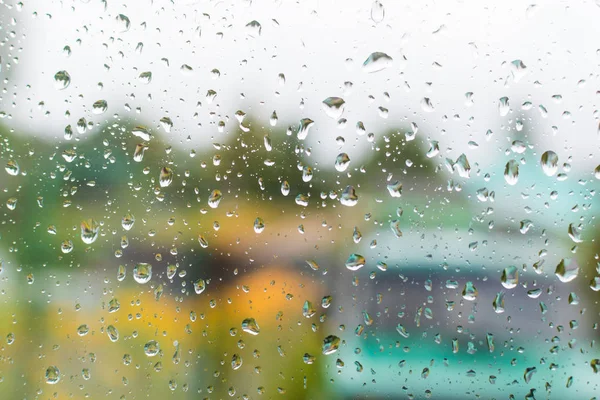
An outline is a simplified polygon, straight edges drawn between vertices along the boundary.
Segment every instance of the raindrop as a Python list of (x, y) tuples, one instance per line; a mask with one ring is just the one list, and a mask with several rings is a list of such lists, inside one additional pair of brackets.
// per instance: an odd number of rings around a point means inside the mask
[(301, 140), (305, 140), (308, 134), (309, 129), (314, 125), (314, 121), (308, 118), (303, 118), (300, 122), (299, 128), (297, 134), (298, 139)]
[(339, 347), (341, 341), (339, 337), (333, 335), (329, 335), (324, 339), (322, 347), (322, 354), (327, 355), (333, 354)]
[(151, 280), (152, 276), (152, 266), (147, 263), (137, 263), (133, 270), (133, 276), (135, 281), (140, 284), (146, 284)]
[(578, 275), (579, 271), (579, 267), (576, 261), (569, 258), (565, 258), (560, 261), (555, 270), (555, 274), (561, 282), (565, 283), (570, 282), (575, 279)]
[(166, 187), (170, 186), (173, 180), (173, 172), (171, 168), (169, 167), (163, 167), (160, 172), (159, 179), (159, 183), (161, 187)]
[(559, 159), (556, 153), (552, 151), (547, 151), (542, 154), (541, 159), (541, 164), (543, 172), (548, 176), (554, 176), (558, 170), (558, 163)]
[(363, 71), (368, 73), (372, 73), (380, 71), (385, 69), (389, 67), (393, 64), (393, 60), (390, 56), (385, 53), (381, 52), (375, 52), (371, 54), (364, 62), (362, 67)]
[(65, 89), (69, 86), (71, 82), (71, 78), (68, 72), (64, 70), (60, 70), (62, 71), (59, 71), (54, 75), (55, 87), (60, 90), (64, 90)]
[(518, 182), (519, 174), (519, 165), (517, 161), (513, 159), (512, 159), (507, 162), (507, 163), (505, 167), (504, 174), (505, 181), (510, 185), (514, 185)]
[(354, 187), (350, 185), (348, 185), (344, 190), (341, 195), (340, 198), (340, 202), (342, 205), (351, 207), (356, 205), (358, 202), (358, 196), (356, 195)]
[(88, 244), (92, 244), (97, 239), (100, 227), (98, 223), (93, 219), (89, 219), (81, 222), (81, 238), (84, 243)]
[(242, 321), (242, 322), (241, 326), (243, 331), (254, 336), (259, 334), (260, 330), (259, 326), (254, 318), (247, 318)]
[(46, 383), (51, 384), (57, 384), (60, 380), (60, 372), (57, 366), (50, 366), (46, 369), (45, 376)]
[(339, 119), (343, 113), (345, 108), (345, 102), (342, 98), (336, 97), (329, 97), (322, 102), (323, 109), (328, 116), (333, 119)]
[(363, 267), (364, 266), (366, 262), (365, 258), (361, 255), (354, 253), (349, 256), (349, 257), (345, 263), (346, 268), (352, 271), (356, 271)]
[(504, 269), (501, 278), (502, 287), (503, 286), (507, 289), (511, 289), (517, 286), (518, 282), (518, 271), (517, 267), (513, 266), (509, 266)]
[(159, 352), (160, 351), (160, 347), (158, 342), (154, 340), (152, 340), (147, 342), (144, 346), (144, 352), (147, 356), (152, 357), (156, 356)]

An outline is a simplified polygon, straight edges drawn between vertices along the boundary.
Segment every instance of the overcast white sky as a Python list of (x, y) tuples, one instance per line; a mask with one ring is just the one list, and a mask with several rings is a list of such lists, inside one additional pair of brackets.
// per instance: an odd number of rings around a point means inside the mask
[[(377, 24), (371, 18), (372, 1), (341, 0), (285, 1), (262, 0), (244, 1), (109, 1), (107, 7), (100, 1), (27, 1), (20, 11), (14, 10), (16, 38), (10, 41), (23, 50), (9, 52), (20, 59), (17, 65), (5, 54), (3, 64), (11, 63), (8, 92), (17, 96), (3, 95), (0, 109), (13, 117), (3, 121), (39, 137), (60, 141), (66, 124), (75, 125), (80, 116), (97, 123), (118, 118), (133, 118), (157, 131), (160, 117), (170, 116), (173, 121), (172, 141), (175, 146), (190, 135), (193, 142), (183, 144), (200, 150), (212, 142), (224, 142), (228, 130), (236, 127), (235, 110), (258, 116), (266, 122), (275, 109), (284, 128), (307, 116), (316, 122), (307, 139), (315, 148), (315, 158), (331, 163), (331, 152), (337, 152), (336, 137), (342, 134), (348, 142), (344, 150), (357, 160), (368, 146), (365, 137), (356, 136), (354, 125), (362, 120), (370, 133), (381, 134), (384, 128), (417, 122), (419, 134), (439, 141), (442, 152), (454, 160), (463, 152), (484, 167), (497, 161), (515, 136), (501, 126), (514, 128), (517, 117), (525, 120), (539, 137), (527, 139), (543, 146), (534, 148), (539, 154), (551, 148), (564, 160), (572, 154), (574, 171), (590, 171), (598, 162), (598, 122), (593, 114), (598, 100), (598, 45), (600, 8), (594, 1), (544, 1), (534, 6), (521, 1), (382, 1), (386, 17)], [(347, 125), (342, 131), (322, 110), (321, 101), (333, 95), (345, 98)], [(391, 67), (369, 75), (360, 68), (365, 59), (374, 51), (385, 52), (395, 60)], [(62, 92), (55, 88), (53, 77), (58, 70), (68, 70), (72, 84)], [(528, 72), (518, 83), (511, 78), (510, 62), (521, 58)], [(104, 115), (92, 115), (90, 105), (103, 98), (110, 107)], [(508, 96), (512, 111), (503, 118), (498, 113), (498, 98)], [(261, 23), (261, 36), (251, 37), (245, 27), (252, 19)], [(117, 14), (124, 14), (132, 21), (128, 32), (116, 20)], [(430, 97), (435, 111), (426, 113), (421, 106), (422, 97)], [(147, 70), (153, 73), (152, 83), (143, 84), (136, 77)], [(225, 133), (218, 133), (215, 122), (230, 116)], [(465, 106), (465, 92), (474, 92), (472, 107)], [(204, 95), (210, 89), (218, 93), (210, 105)], [(519, 105), (528, 100), (534, 104), (530, 111), (522, 111)], [(378, 107), (389, 108), (389, 118), (383, 119), (379, 114)], [(180, 69), (182, 63), (193, 67), (193, 72), (185, 75)], [(549, 116), (542, 119), (537, 107), (543, 103)], [(485, 133), (489, 128), (495, 132), (493, 139), (486, 143)], [(287, 83), (281, 87), (276, 76), (284, 72)], [(477, 150), (467, 148), (470, 139), (480, 144)], [(351, 93), (344, 90), (346, 80), (354, 83)], [(65, 44), (73, 49), (69, 58), (63, 54)], [(210, 70), (219, 69), (221, 78), (213, 79)], [(144, 43), (141, 54), (134, 50), (139, 42)], [(550, 96), (563, 95), (559, 105)], [(565, 110), (571, 113), (570, 120), (561, 116)], [(557, 135), (552, 134), (551, 126), (559, 127)], [(125, 102), (133, 108), (126, 112)]]

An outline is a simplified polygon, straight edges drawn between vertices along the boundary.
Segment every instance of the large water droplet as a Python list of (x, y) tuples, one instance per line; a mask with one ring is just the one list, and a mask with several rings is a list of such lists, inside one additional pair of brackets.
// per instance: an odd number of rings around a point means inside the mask
[(68, 72), (64, 70), (60, 70), (62, 71), (59, 71), (54, 75), (55, 87), (60, 90), (66, 89), (70, 84), (71, 82), (71, 78)]
[(349, 257), (345, 263), (346, 268), (352, 271), (356, 271), (363, 267), (366, 262), (365, 258), (362, 255), (354, 253), (349, 256)]
[(147, 263), (137, 263), (133, 270), (133, 277), (136, 282), (141, 284), (145, 284), (151, 280), (152, 276), (152, 266)]
[(102, 114), (107, 111), (108, 105), (107, 101), (105, 100), (98, 100), (92, 104), (92, 112), (97, 115)]
[(558, 162), (559, 160), (557, 154), (550, 150), (543, 153), (541, 157), (541, 164), (543, 172), (548, 176), (553, 176), (558, 170)]
[(358, 202), (358, 197), (356, 194), (354, 187), (350, 185), (348, 185), (343, 191), (340, 197), (340, 202), (342, 205), (351, 207), (356, 205)]
[(517, 267), (513, 266), (509, 266), (504, 269), (501, 278), (501, 282), (503, 286), (507, 289), (511, 289), (517, 286), (518, 282), (518, 271)]
[(322, 347), (322, 354), (327, 355), (333, 354), (339, 347), (341, 341), (340, 338), (334, 335), (329, 335), (324, 339)]
[(309, 129), (314, 125), (314, 121), (308, 118), (303, 118), (300, 122), (299, 128), (297, 134), (298, 139), (301, 140), (305, 140), (307, 136)]
[(118, 341), (119, 337), (119, 333), (117, 329), (113, 325), (109, 325), (106, 330), (108, 336), (112, 343)]
[(329, 97), (322, 102), (323, 109), (328, 116), (333, 119), (339, 119), (343, 113), (345, 108), (345, 102), (342, 98), (336, 97)]
[(510, 185), (514, 185), (517, 184), (519, 176), (519, 164), (516, 160), (512, 159), (507, 162), (507, 163), (505, 167), (504, 174), (505, 181)]
[(344, 172), (348, 167), (350, 163), (350, 159), (348, 155), (345, 153), (341, 153), (336, 157), (335, 164), (335, 169), (340, 172)]
[(465, 286), (462, 292), (462, 296), (465, 300), (472, 301), (476, 300), (476, 299), (478, 295), (478, 291), (475, 287), (473, 283), (471, 281), (467, 281), (469, 282), (466, 282)]
[(144, 346), (144, 352), (147, 356), (152, 357), (156, 356), (159, 352), (160, 351), (160, 347), (158, 342), (154, 340), (152, 340), (147, 342)]
[(499, 99), (498, 108), (500, 116), (505, 116), (509, 113), (510, 109), (509, 97), (503, 97)]
[(385, 14), (385, 10), (383, 5), (379, 0), (375, 0), (372, 4), (371, 11), (371, 18), (375, 23), (379, 23), (383, 21)]
[(122, 224), (123, 229), (127, 231), (131, 230), (135, 222), (135, 218), (132, 214), (128, 213), (122, 219), (121, 226)]
[(89, 219), (81, 222), (81, 238), (83, 242), (87, 244), (91, 244), (97, 239), (100, 227), (98, 223), (93, 219)]
[(577, 277), (579, 272), (579, 268), (578, 263), (574, 260), (569, 258), (565, 258), (560, 261), (555, 270), (555, 274), (561, 282), (567, 283), (573, 281)]
[(60, 372), (57, 366), (50, 366), (46, 369), (45, 376), (46, 383), (51, 384), (57, 384), (60, 380)]
[(5, 168), (6, 172), (10, 175), (12, 176), (16, 176), (19, 174), (20, 168), (18, 164), (15, 160), (9, 160), (6, 165)]
[(258, 21), (254, 20), (246, 24), (245, 28), (248, 35), (252, 37), (256, 37), (260, 36), (262, 30), (262, 26), (261, 25)]
[(257, 217), (254, 222), (254, 231), (257, 233), (262, 233), (265, 228), (264, 220), (262, 218), (258, 217)]
[(208, 205), (212, 208), (217, 208), (222, 198), (222, 194), (220, 190), (216, 189), (214, 189), (211, 193), (208, 199)]
[(243, 331), (254, 336), (259, 334), (260, 330), (259, 326), (254, 318), (247, 318), (242, 321), (242, 322), (241, 326)]
[(390, 56), (385, 53), (381, 52), (375, 52), (370, 54), (368, 58), (364, 61), (362, 68), (364, 72), (372, 73), (380, 71), (385, 69), (389, 67), (393, 64), (393, 60)]
[(163, 167), (160, 172), (159, 179), (159, 183), (161, 187), (166, 187), (170, 186), (173, 180), (173, 170), (169, 167)]
[(243, 362), (242, 357), (237, 354), (233, 354), (231, 362), (231, 366), (233, 370), (237, 370), (238, 369), (242, 366)]
[(194, 289), (196, 294), (200, 294), (203, 293), (206, 288), (206, 283), (203, 279), (199, 279), (195, 281), (194, 282)]

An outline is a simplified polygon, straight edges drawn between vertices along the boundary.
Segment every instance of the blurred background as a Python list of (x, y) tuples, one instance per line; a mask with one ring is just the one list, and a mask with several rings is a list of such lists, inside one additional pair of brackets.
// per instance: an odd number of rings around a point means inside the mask
[(594, 398), (598, 392), (598, 334), (600, 275), (596, 192), (600, 178), (598, 90), (600, 51), (592, 39), (599, 34), (597, 2), (548, 1), (542, 4), (476, 2), (332, 1), (161, 1), (109, 2), (98, 0), (46, 1), (0, 1), (0, 74), (3, 83), (0, 101), (0, 205), (0, 387), (4, 398), (260, 398), (337, 399)]

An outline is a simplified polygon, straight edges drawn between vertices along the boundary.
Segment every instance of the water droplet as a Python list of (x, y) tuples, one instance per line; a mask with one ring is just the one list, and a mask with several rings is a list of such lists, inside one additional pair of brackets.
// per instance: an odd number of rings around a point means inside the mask
[(509, 266), (504, 269), (501, 277), (501, 281), (502, 285), (507, 289), (511, 289), (517, 286), (518, 282), (519, 273), (517, 267), (513, 266)]
[(123, 265), (119, 265), (117, 269), (117, 280), (120, 282), (124, 281), (124, 280), (126, 276), (126, 267)]
[(255, 38), (260, 36), (261, 34), (262, 29), (261, 25), (258, 21), (254, 20), (246, 24), (245, 28), (248, 35)]
[(519, 176), (519, 164), (516, 160), (512, 159), (507, 162), (507, 163), (505, 167), (504, 174), (505, 181), (510, 185), (514, 185), (517, 184)]
[(159, 179), (159, 183), (161, 187), (166, 187), (170, 186), (173, 180), (173, 170), (169, 167), (163, 167), (160, 172)]
[(203, 279), (199, 279), (194, 282), (194, 289), (196, 294), (200, 294), (203, 293), (206, 287), (206, 284), (204, 280)]
[(421, 108), (426, 112), (431, 112), (435, 111), (435, 109), (430, 99), (431, 98), (425, 97), (421, 99)]
[(121, 224), (124, 230), (128, 231), (131, 230), (135, 222), (135, 218), (132, 214), (128, 213), (122, 218), (122, 222)]
[(561, 282), (565, 283), (570, 282), (575, 279), (578, 275), (579, 271), (579, 267), (576, 261), (569, 258), (565, 258), (560, 261), (555, 270), (555, 274)]
[(262, 233), (265, 228), (264, 220), (262, 218), (258, 217), (257, 217), (254, 222), (254, 231), (257, 233)]
[(524, 373), (524, 379), (526, 383), (529, 383), (531, 380), (533, 376), (537, 371), (536, 367), (527, 367)]
[(305, 119), (301, 119), (299, 127), (297, 134), (298, 139), (301, 140), (305, 140), (308, 134), (309, 129), (314, 125), (314, 121), (308, 118), (303, 118)]
[(470, 164), (465, 154), (461, 154), (453, 165), (453, 169), (457, 171), (460, 177), (465, 178), (470, 178), (470, 174), (471, 168)]
[(469, 282), (466, 282), (465, 286), (462, 292), (462, 296), (465, 300), (472, 301), (476, 300), (477, 296), (478, 296), (478, 292), (474, 285), (471, 281), (467, 281)]
[(82, 337), (88, 334), (89, 333), (89, 329), (88, 325), (84, 324), (81, 324), (77, 329), (77, 334)]
[(322, 347), (322, 354), (324, 355), (328, 355), (332, 354), (336, 351), (337, 351), (341, 342), (340, 338), (338, 337), (333, 335), (329, 335), (324, 339)]
[(505, 292), (501, 291), (497, 293), (493, 302), (493, 308), (496, 313), (502, 313), (505, 311), (504, 298), (504, 293)]
[(503, 97), (499, 99), (498, 108), (500, 116), (505, 116), (509, 113), (510, 109), (509, 97)]
[(398, 198), (401, 197), (402, 190), (402, 186), (404, 186), (398, 181), (394, 181), (394, 182), (387, 184), (387, 189), (389, 193), (392, 197)]
[(572, 241), (576, 243), (580, 243), (582, 242), (580, 228), (579, 228), (572, 223), (568, 225), (568, 234)]
[(361, 233), (355, 225), (353, 232), (353, 240), (355, 243), (359, 243), (360, 242), (362, 238), (362, 234)]
[(81, 238), (83, 242), (87, 244), (91, 244), (97, 239), (100, 227), (98, 223), (93, 219), (89, 219), (81, 222)]
[(398, 238), (402, 237), (402, 233), (400, 229), (400, 221), (398, 220), (392, 220), (390, 224), (390, 227), (396, 238)]
[(72, 241), (68, 240), (66, 240), (61, 243), (61, 251), (65, 254), (66, 254), (70, 253), (73, 249), (73, 245)]
[(243, 362), (242, 357), (237, 354), (233, 354), (231, 362), (231, 366), (233, 370), (237, 370), (238, 369), (242, 366)]
[(547, 151), (542, 154), (541, 159), (541, 164), (543, 172), (548, 176), (553, 176), (558, 170), (558, 163), (559, 159), (556, 153), (552, 151)]
[(213, 209), (218, 207), (220, 202), (222, 198), (222, 194), (220, 190), (216, 189), (214, 189), (211, 193), (208, 199), (208, 205)]
[(354, 187), (350, 185), (348, 185), (343, 191), (340, 197), (340, 202), (342, 205), (351, 207), (356, 205), (358, 202), (358, 196), (356, 195)]
[(283, 196), (288, 196), (290, 192), (290, 186), (288, 182), (287, 181), (283, 181), (281, 185), (281, 192)]
[(109, 325), (106, 330), (108, 336), (112, 343), (118, 341), (119, 337), (119, 333), (117, 329), (112, 325)]
[(530, 220), (527, 219), (525, 220), (520, 221), (520, 231), (522, 234), (526, 234), (534, 225)]
[(356, 271), (363, 267), (364, 266), (366, 262), (365, 258), (361, 255), (354, 253), (349, 256), (349, 257), (345, 263), (346, 268), (352, 271)]
[(6, 165), (5, 168), (6, 172), (10, 175), (12, 176), (16, 176), (19, 174), (20, 170), (20, 168), (18, 164), (15, 160), (9, 160)]
[(60, 372), (57, 366), (50, 366), (46, 369), (45, 376), (46, 383), (51, 384), (57, 384), (60, 380)]
[(333, 119), (339, 119), (343, 113), (345, 108), (345, 102), (342, 98), (336, 97), (329, 97), (322, 102), (323, 109), (328, 116)]
[(55, 85), (56, 89), (63, 90), (67, 88), (70, 84), (71, 82), (71, 78), (68, 72), (64, 70), (62, 70), (57, 72), (54, 76)]
[(127, 32), (130, 28), (131, 23), (129, 19), (126, 15), (122, 14), (118, 14), (116, 18), (116, 20), (119, 26), (120, 26), (121, 32)]
[(102, 114), (107, 111), (108, 105), (107, 101), (105, 100), (98, 100), (92, 104), (92, 112), (97, 115)]
[(432, 158), (438, 155), (440, 151), (439, 144), (439, 142), (437, 141), (431, 141), (430, 147), (426, 154), (426, 155), (428, 158)]
[(147, 263), (137, 263), (133, 270), (133, 276), (135, 281), (140, 284), (146, 284), (151, 280), (152, 276), (152, 266)]
[(306, 300), (304, 304), (303, 303), (302, 312), (303, 316), (307, 318), (311, 318), (316, 312), (316, 310), (313, 305), (310, 301)]
[(152, 340), (147, 342), (144, 346), (144, 352), (147, 356), (152, 357), (156, 356), (159, 352), (160, 351), (160, 347), (158, 342), (154, 340)]
[(312, 180), (313, 176), (313, 172), (312, 168), (308, 166), (304, 166), (302, 172), (302, 178), (303, 182), (308, 182)]
[(152, 72), (150, 71), (144, 71), (146, 72), (141, 72), (138, 77), (138, 79), (141, 83), (145, 84), (149, 84), (152, 80)]
[(409, 338), (410, 334), (409, 333), (403, 325), (399, 324), (398, 324), (396, 328), (396, 330), (401, 336), (405, 338)]
[(381, 52), (375, 52), (370, 54), (368, 58), (364, 61), (362, 68), (364, 72), (372, 73), (380, 71), (385, 69), (389, 67), (393, 64), (393, 60), (390, 56), (385, 53)]
[(371, 18), (375, 23), (379, 23), (383, 21), (385, 14), (384, 6), (383, 5), (380, 1), (376, 0), (372, 3), (371, 12)]
[(340, 172), (344, 172), (348, 167), (350, 163), (350, 159), (348, 155), (345, 153), (341, 153), (336, 157), (335, 164), (335, 169)]
[(527, 68), (525, 64), (520, 60), (518, 59), (511, 62), (511, 73), (515, 82), (519, 82), (521, 78), (525, 76), (527, 72)]
[(153, 138), (148, 128), (144, 126), (137, 126), (131, 130), (133, 135), (138, 137), (145, 141), (149, 141)]
[(242, 321), (242, 322), (241, 326), (243, 331), (254, 336), (259, 334), (260, 330), (259, 326), (254, 318), (247, 318)]

